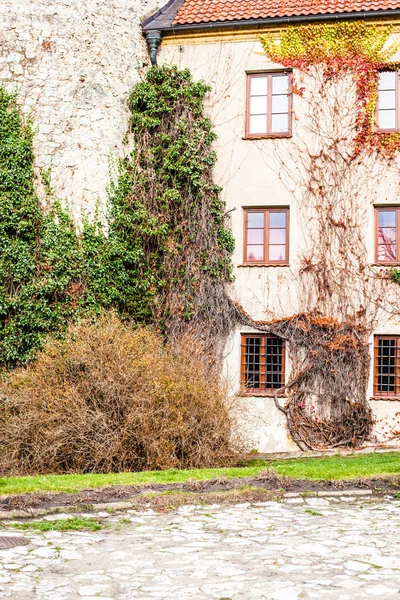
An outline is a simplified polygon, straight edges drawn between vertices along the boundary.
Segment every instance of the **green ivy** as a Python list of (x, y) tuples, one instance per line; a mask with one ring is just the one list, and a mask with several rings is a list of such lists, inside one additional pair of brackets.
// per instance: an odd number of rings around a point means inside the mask
[(151, 68), (143, 80), (134, 87), (129, 100), (131, 112), (130, 131), (134, 139), (134, 149), (128, 158), (120, 161), (117, 180), (110, 190), (106, 228), (98, 218), (92, 223), (84, 222), (82, 234), (78, 235), (72, 219), (53, 198), (49, 170), (41, 172), (47, 198), (46, 206), (41, 206), (35, 188), (32, 121), (23, 121), (15, 96), (0, 88), (0, 363), (9, 368), (32, 359), (49, 334), (62, 334), (67, 323), (85, 313), (99, 314), (102, 310), (112, 308), (137, 323), (151, 323), (167, 333), (173, 323), (176, 330), (183, 322), (208, 327), (215, 311), (221, 322), (226, 325), (231, 307), (223, 288), (232, 278), (231, 254), (233, 249), (233, 237), (225, 222), (225, 207), (219, 196), (220, 188), (214, 184), (212, 174), (217, 159), (213, 148), (215, 137), (211, 123), (204, 113), (203, 102), (209, 87), (193, 81), (190, 72), (167, 67)]
[(394, 267), (390, 269), (389, 274), (390, 278), (393, 282), (399, 284), (400, 286), (400, 269)]
[(74, 312), (76, 304), (76, 292), (80, 286), (80, 268), (82, 257), (73, 222), (57, 203), (47, 211), (42, 209), (34, 189), (33, 148), (32, 144), (33, 134), (31, 120), (23, 123), (15, 96), (0, 88), (0, 303), (0, 363), (9, 366), (31, 359), (48, 334), (62, 329), (66, 321)]
[(163, 331), (189, 323), (198, 328), (200, 320), (207, 322), (217, 304), (221, 309), (225, 299), (222, 287), (232, 279), (231, 255), (234, 245), (233, 237), (226, 223), (225, 206), (220, 197), (220, 188), (213, 182), (213, 170), (217, 159), (213, 146), (216, 138), (212, 124), (204, 112), (204, 98), (210, 89), (202, 82), (194, 82), (189, 71), (165, 66), (150, 69), (142, 81), (135, 86), (129, 98), (131, 112), (130, 132), (133, 136), (134, 149), (128, 158), (120, 162), (118, 179), (111, 189), (108, 219), (108, 240), (102, 240), (93, 229), (89, 234), (91, 250), (87, 249), (91, 286), (89, 293), (95, 305), (114, 306), (124, 315), (133, 316), (138, 322), (154, 324)]

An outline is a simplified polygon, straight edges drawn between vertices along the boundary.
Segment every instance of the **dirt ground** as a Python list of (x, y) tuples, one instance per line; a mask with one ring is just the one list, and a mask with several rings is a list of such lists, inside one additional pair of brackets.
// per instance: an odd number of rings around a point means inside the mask
[(148, 507), (162, 511), (185, 504), (192, 504), (233, 503), (247, 501), (261, 501), (282, 496), (289, 491), (311, 496), (322, 491), (332, 491), (370, 489), (375, 495), (398, 494), (400, 489), (400, 476), (364, 478), (343, 481), (339, 480), (315, 481), (276, 476), (276, 473), (266, 470), (257, 477), (228, 479), (222, 478), (205, 481), (189, 481), (177, 484), (150, 484), (139, 486), (126, 485), (82, 490), (78, 493), (33, 493), (0, 497), (0, 511), (35, 508), (46, 509), (56, 507), (71, 507), (82, 508), (97, 504), (118, 502), (128, 500), (132, 502), (134, 507), (141, 509)]

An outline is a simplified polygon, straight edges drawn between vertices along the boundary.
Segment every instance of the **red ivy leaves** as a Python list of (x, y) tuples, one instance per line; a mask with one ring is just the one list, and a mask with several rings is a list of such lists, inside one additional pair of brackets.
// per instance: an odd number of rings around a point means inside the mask
[[(376, 125), (375, 112), (378, 93), (378, 87), (379, 71), (384, 70), (395, 70), (400, 67), (399, 63), (388, 63), (378, 59), (380, 51), (371, 47), (369, 51), (357, 51), (357, 43), (350, 41), (347, 53), (340, 52), (336, 54), (323, 51), (315, 52), (315, 46), (318, 34), (318, 28), (314, 26), (308, 30), (306, 26), (301, 28), (300, 36), (307, 50), (300, 53), (293, 46), (293, 53), (288, 52), (288, 46), (283, 52), (278, 45), (275, 52), (271, 43), (264, 47), (271, 61), (289, 68), (297, 69), (308, 74), (313, 66), (320, 65), (323, 69), (323, 76), (326, 81), (345, 72), (352, 73), (356, 81), (357, 99), (357, 114), (356, 121), (357, 133), (354, 140), (354, 159), (365, 149), (378, 152), (388, 158), (394, 158), (400, 149), (400, 132), (387, 133), (377, 130)], [(306, 89), (293, 82), (292, 92), (302, 97)], [(361, 41), (365, 33), (365, 24), (361, 24), (359, 35)], [(336, 35), (340, 35), (342, 25), (338, 27)], [(381, 48), (385, 41), (382, 36), (381, 43)], [(390, 28), (385, 34), (389, 36)], [(324, 47), (323, 40), (320, 48)], [(332, 27), (333, 38), (335, 34)], [(355, 29), (353, 34), (357, 36)]]

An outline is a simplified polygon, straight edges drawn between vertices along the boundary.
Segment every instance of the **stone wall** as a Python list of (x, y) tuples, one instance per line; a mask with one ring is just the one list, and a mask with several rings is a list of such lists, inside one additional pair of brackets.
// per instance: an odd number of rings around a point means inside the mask
[(37, 168), (52, 166), (52, 180), (57, 196), (69, 204), (77, 216), (83, 211), (91, 212), (99, 199), (104, 206), (109, 175), (109, 155), (119, 156), (123, 151), (122, 140), (126, 131), (128, 113), (126, 103), (127, 97), (142, 68), (149, 62), (140, 27), (140, 21), (163, 5), (165, 0), (1, 0), (0, 5), (0, 81), (8, 89), (18, 89), (19, 100), (25, 113), (33, 110), (37, 132), (35, 139)]

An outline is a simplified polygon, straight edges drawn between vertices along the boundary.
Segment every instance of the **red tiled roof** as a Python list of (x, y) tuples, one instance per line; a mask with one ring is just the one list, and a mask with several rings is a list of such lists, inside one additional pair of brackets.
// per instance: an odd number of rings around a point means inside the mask
[(400, 8), (400, 0), (185, 0), (183, 4), (177, 13), (174, 24), (180, 25), (198, 23), (245, 20), (310, 15), (358, 12), (365, 12), (396, 9)]

